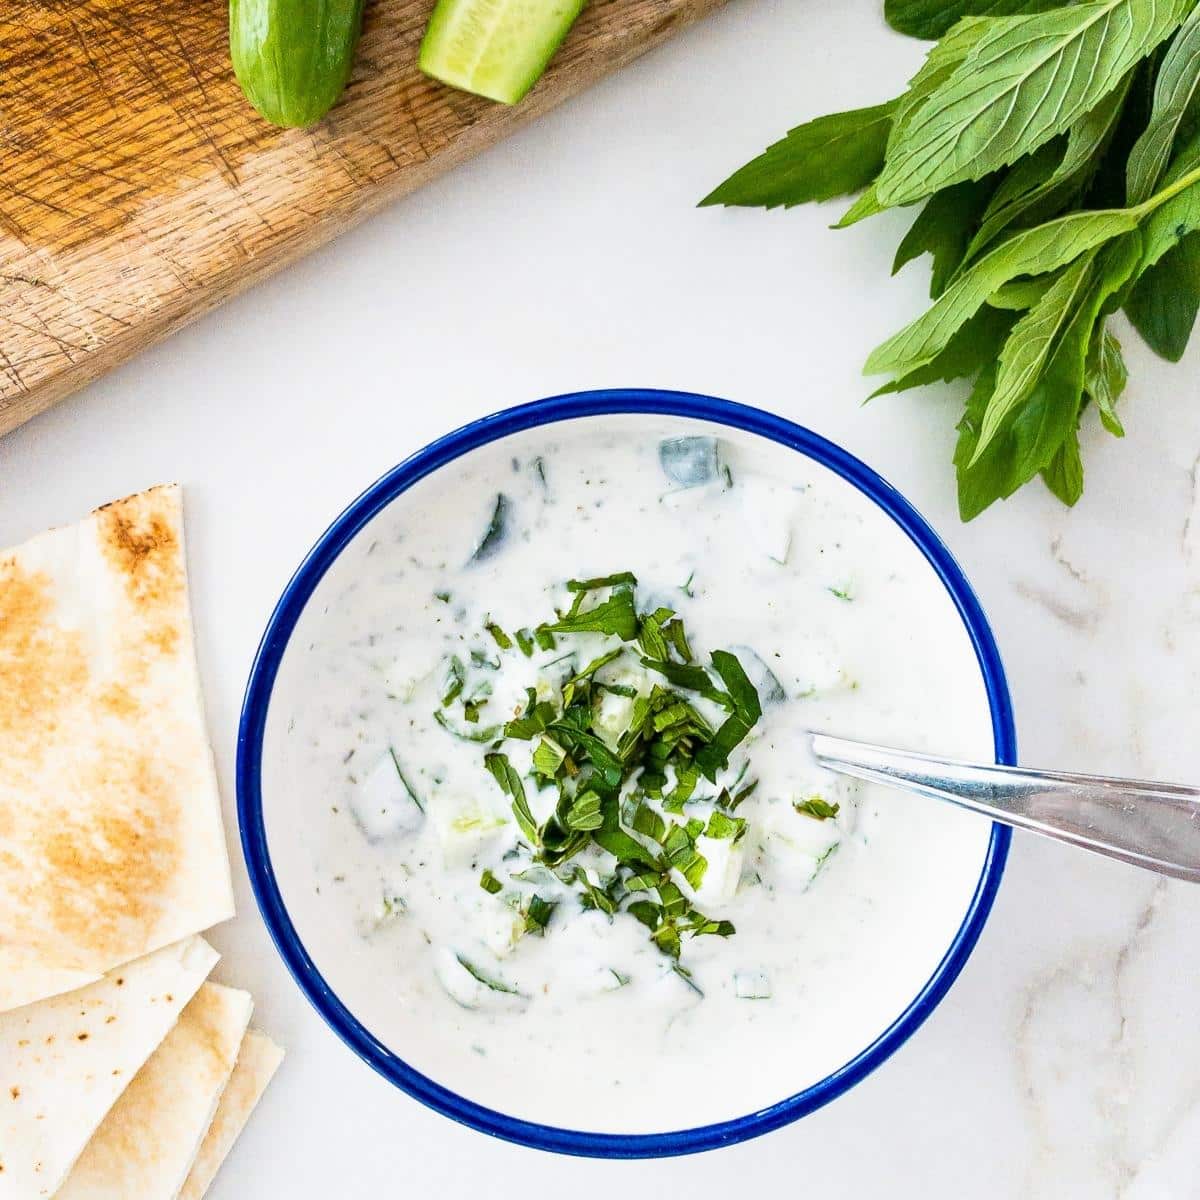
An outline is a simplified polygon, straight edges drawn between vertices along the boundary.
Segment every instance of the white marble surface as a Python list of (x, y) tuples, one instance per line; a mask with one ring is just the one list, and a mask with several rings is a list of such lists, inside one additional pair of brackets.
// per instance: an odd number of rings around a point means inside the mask
[[(799, 119), (898, 91), (920, 51), (883, 30), (876, 0), (733, 0), (729, 9), (575, 102), (0, 442), (0, 546), (78, 516), (97, 503), (164, 479), (186, 484), (200, 652), (233, 846), (235, 724), (250, 656), (282, 584), (324, 524), (367, 482), (433, 436), (494, 408), (560, 391), (622, 384), (702, 390), (775, 409), (841, 442), (899, 485), (945, 536), (973, 579), (991, 616), (1009, 668), (1025, 762), (1200, 780), (1200, 510), (1196, 503), (1200, 450), (1199, 349), (1174, 369), (1153, 361), (1132, 339), (1123, 444), (1087, 427), (1088, 494), (1073, 513), (1033, 488), (965, 528), (955, 518), (950, 464), (955, 404), (932, 391), (860, 405), (862, 356), (920, 304), (926, 280), (919, 266), (886, 280), (899, 223), (883, 219), (837, 235), (824, 230), (833, 212), (723, 213), (691, 207), (724, 173)], [(1018, 835), (993, 917), (961, 979), (926, 1027), (878, 1073), (816, 1116), (754, 1143), (688, 1160), (640, 1164), (573, 1162), (493, 1142), (432, 1114), (390, 1087), (345, 1051), (301, 997), (272, 950), (237, 862), (239, 918), (213, 936), (225, 956), (219, 976), (255, 991), (259, 1022), (289, 1046), (291, 1056), (213, 1192), (214, 1200), (329, 1197), (527, 1195), (547, 1189), (589, 1199), (626, 1189), (702, 1198), (803, 1191), (821, 1196), (1179, 1200), (1200, 1196), (1200, 892)]]

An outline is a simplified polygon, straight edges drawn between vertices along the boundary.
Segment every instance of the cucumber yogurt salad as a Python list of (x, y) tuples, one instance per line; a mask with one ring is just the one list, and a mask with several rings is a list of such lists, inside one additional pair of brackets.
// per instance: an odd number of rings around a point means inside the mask
[[(782, 1099), (836, 1069), (878, 1036), (922, 987), (953, 937), (982, 868), (988, 823), (830, 775), (810, 761), (805, 734), (814, 729), (966, 754), (991, 752), (989, 711), (972, 647), (948, 594), (919, 552), (879, 509), (825, 468), (759, 439), (667, 418), (635, 417), (550, 426), (485, 447), (424, 480), (370, 523), (322, 582), (285, 657), (268, 735), (287, 742), (287, 755), (266, 755), (264, 784), (289, 796), (286, 826), (272, 809), (268, 827), (287, 903), (316, 965), (371, 1032), (417, 1069), (472, 1099), (524, 1118), (603, 1131), (636, 1132), (686, 1127), (737, 1116)], [(664, 1108), (666, 1080), (682, 1107)]]

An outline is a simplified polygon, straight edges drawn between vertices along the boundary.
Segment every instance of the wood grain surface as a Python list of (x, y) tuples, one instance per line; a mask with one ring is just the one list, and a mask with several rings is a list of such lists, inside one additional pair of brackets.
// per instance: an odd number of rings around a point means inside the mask
[(374, 0), (369, 4), (357, 68), (343, 100), (323, 123), (311, 131), (279, 131), (261, 120), (244, 100), (228, 66), (227, 5), (221, 0), (0, 0), (0, 435), (90, 380), (393, 200), (479, 151), (721, 4), (723, 0), (591, 0), (541, 83), (513, 110), (432, 83), (416, 70), (417, 51), (433, 0)]

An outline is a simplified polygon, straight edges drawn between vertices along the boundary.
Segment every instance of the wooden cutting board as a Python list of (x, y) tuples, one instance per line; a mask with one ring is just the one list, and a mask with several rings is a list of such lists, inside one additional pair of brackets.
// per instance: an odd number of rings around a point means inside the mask
[(0, 434), (391, 201), (499, 140), (507, 132), (629, 61), (721, 4), (723, 0), (591, 0), (541, 83), (515, 110), (453, 91), (422, 77), (416, 66), (418, 48), (433, 0), (374, 0), (368, 6), (357, 68), (344, 98), (325, 122), (311, 131), (277, 131), (246, 105), (229, 67), (224, 0), (0, 0)]

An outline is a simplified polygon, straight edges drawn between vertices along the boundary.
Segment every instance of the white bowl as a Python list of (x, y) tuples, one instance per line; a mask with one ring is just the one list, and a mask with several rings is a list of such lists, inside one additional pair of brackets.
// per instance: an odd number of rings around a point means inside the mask
[(288, 735), (305, 692), (304, 661), (330, 602), (353, 603), (357, 564), (371, 540), (405, 522), (428, 522), (438, 487), (451, 486), (457, 459), (507, 464), (514, 449), (549, 423), (578, 421), (679, 426), (688, 433), (702, 425), (787, 468), (797, 453), (811, 460), (806, 470), (833, 472), (872, 522), (894, 522), (898, 539), (939, 578), (945, 592), (944, 611), (934, 614), (937, 638), (958, 639), (979, 666), (975, 694), (954, 696), (951, 752), (1016, 759), (1011, 708), (1000, 660), (984, 615), (960, 570), (938, 538), (903, 498), (862, 463), (814, 434), (764, 412), (705, 397), (652, 391), (610, 391), (558, 397), (497, 414), (450, 434), (407, 460), (364, 492), (321, 537), (284, 592), (267, 628), (248, 685), (239, 737), (238, 798), (244, 853), (259, 906), (282, 956), (306, 995), (348, 1045), (390, 1081), (440, 1112), (486, 1132), (532, 1146), (577, 1154), (630, 1157), (686, 1153), (743, 1140), (798, 1118), (836, 1097), (885, 1060), (928, 1016), (956, 977), (979, 936), (1000, 879), (1009, 841), (1008, 830), (955, 810), (898, 796), (895, 803), (911, 805), (899, 833), (912, 844), (904, 866), (868, 883), (878, 892), (864, 897), (853, 945), (814, 972), (807, 998), (819, 1036), (789, 1038), (761, 1064), (712, 1064), (735, 1081), (715, 1103), (687, 1089), (673, 1093), (669, 1128), (662, 1128), (658, 1101), (572, 1121), (570, 1086), (516, 1112), (505, 1102), (504, 1078), (438, 1078), (433, 1036), (395, 1003), (375, 973), (346, 951), (347, 938), (312, 892), (312, 849), (303, 835), (306, 809), (322, 803), (296, 769)]

